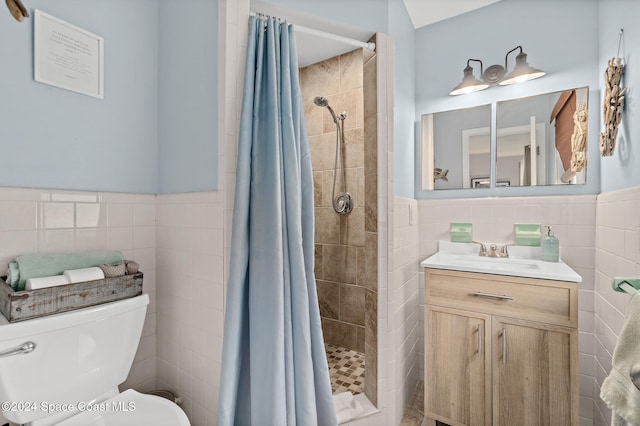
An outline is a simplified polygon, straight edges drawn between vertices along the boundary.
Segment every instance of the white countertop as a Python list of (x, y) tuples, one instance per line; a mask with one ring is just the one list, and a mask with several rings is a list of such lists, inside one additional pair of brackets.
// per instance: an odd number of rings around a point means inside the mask
[[(479, 245), (471, 243), (454, 243), (440, 240), (438, 252), (421, 262), (421, 267), (429, 268), (494, 274), (574, 282), (582, 282), (582, 277), (562, 261), (558, 262), (548, 262), (540, 260), (540, 247), (508, 246), (509, 258), (495, 258), (479, 256)], [(486, 245), (488, 250), (490, 243)]]

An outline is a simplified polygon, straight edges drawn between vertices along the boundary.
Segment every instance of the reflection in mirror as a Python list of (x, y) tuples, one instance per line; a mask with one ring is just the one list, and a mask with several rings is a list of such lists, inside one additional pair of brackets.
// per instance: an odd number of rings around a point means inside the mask
[(499, 182), (508, 182), (508, 186), (528, 186), (574, 184), (584, 184), (586, 180), (586, 170), (585, 166), (587, 139), (588, 103), (588, 88), (573, 89), (497, 103), (497, 139), (496, 162), (497, 186), (501, 186)]
[(423, 164), (422, 189), (454, 189), (488, 187), (490, 172), (490, 137), (491, 105), (485, 105), (470, 108), (448, 111), (432, 114), (422, 115)]

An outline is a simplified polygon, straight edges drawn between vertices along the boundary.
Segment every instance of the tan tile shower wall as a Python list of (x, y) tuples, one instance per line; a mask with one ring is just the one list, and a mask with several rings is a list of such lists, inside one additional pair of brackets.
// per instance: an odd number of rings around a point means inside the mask
[[(365, 125), (364, 134), (365, 145), (364, 150), (365, 178), (365, 253), (364, 258), (365, 304), (365, 368), (366, 372), (365, 393), (371, 402), (378, 405), (378, 260), (378, 148), (377, 73), (377, 56), (374, 52), (364, 51), (363, 79), (364, 121)], [(376, 35), (368, 41), (376, 43)]]
[[(359, 49), (304, 68), (300, 70), (301, 87), (304, 104), (313, 164), (315, 193), (315, 267), (321, 316), (326, 343), (362, 352), (365, 348), (365, 204), (363, 68), (363, 51)], [(332, 209), (332, 193), (336, 152), (336, 127), (328, 109), (316, 106), (312, 100), (317, 96), (325, 96), (337, 115), (345, 110), (347, 117), (344, 124), (344, 156), (347, 191), (354, 198), (354, 210), (348, 215), (339, 215)], [(336, 193), (342, 191), (342, 175), (336, 176)]]

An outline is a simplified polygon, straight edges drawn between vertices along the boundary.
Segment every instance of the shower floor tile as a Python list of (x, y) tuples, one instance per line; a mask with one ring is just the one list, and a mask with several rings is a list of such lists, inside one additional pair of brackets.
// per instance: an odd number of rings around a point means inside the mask
[(365, 357), (364, 353), (359, 352), (336, 346), (325, 344), (327, 358), (329, 366), (332, 389), (334, 394), (348, 391), (355, 395), (364, 392), (365, 369)]

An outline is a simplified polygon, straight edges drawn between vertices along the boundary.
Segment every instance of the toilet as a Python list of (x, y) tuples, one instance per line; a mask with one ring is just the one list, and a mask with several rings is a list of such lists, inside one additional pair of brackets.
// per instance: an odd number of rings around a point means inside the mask
[(188, 426), (189, 422), (184, 412), (175, 404), (161, 397), (143, 394), (131, 389), (120, 393), (118, 387), (127, 377), (140, 340), (149, 298), (147, 294), (92, 307), (15, 323), (10, 323), (0, 314), (0, 396), (3, 417), (14, 423), (35, 426), (147, 425)]

